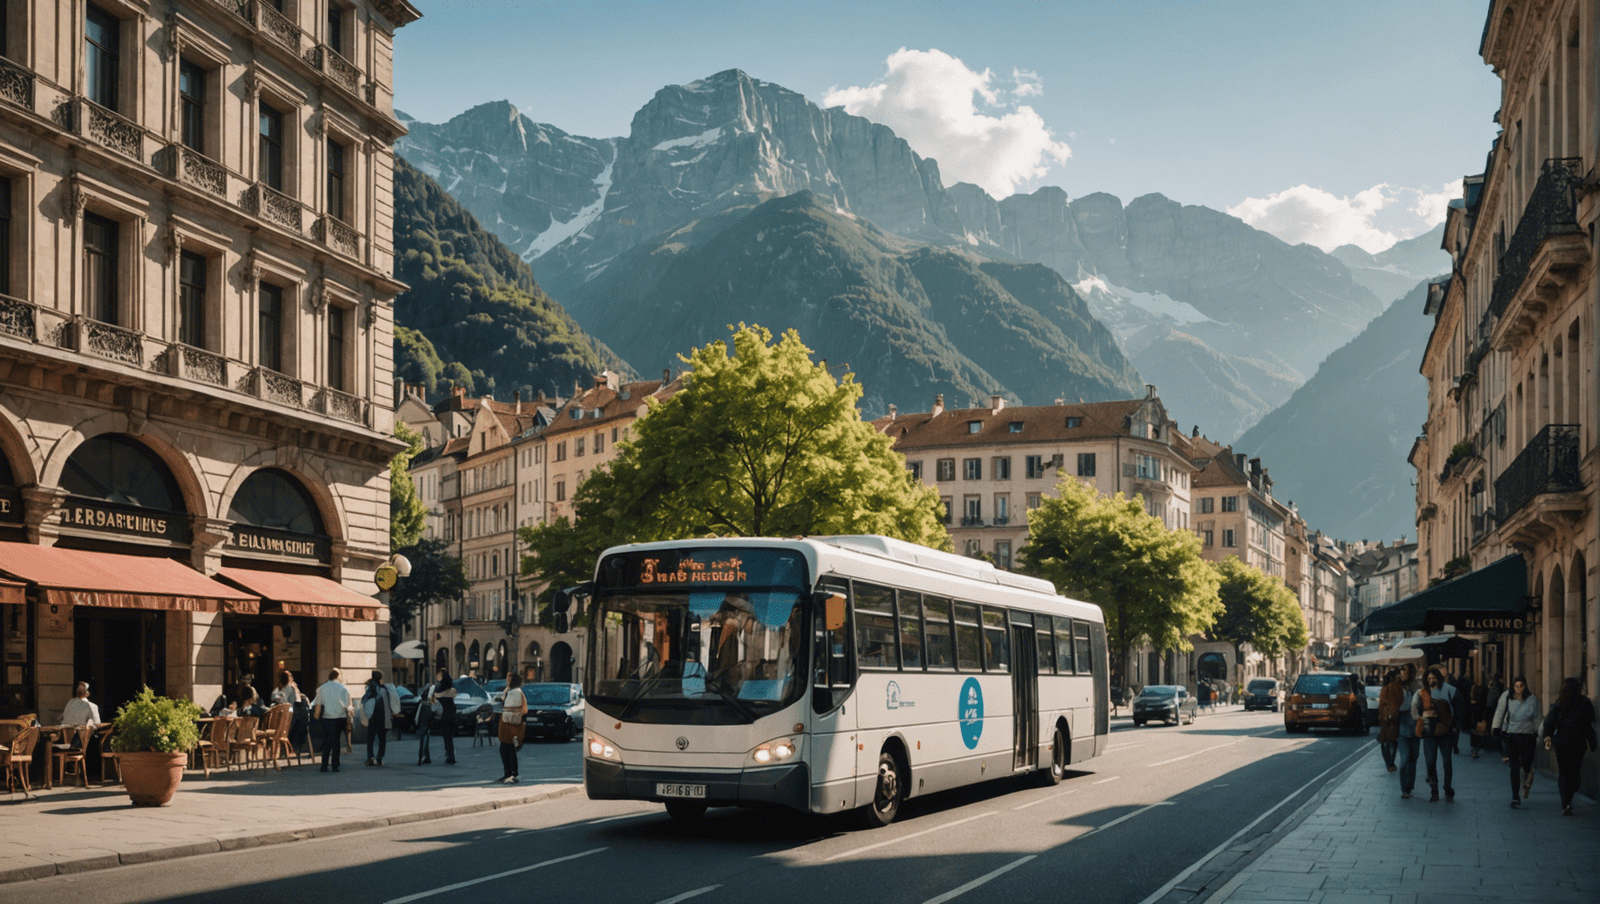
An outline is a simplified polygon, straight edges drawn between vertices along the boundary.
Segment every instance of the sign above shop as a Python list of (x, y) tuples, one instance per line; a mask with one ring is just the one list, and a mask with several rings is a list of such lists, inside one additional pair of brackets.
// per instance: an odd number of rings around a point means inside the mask
[(24, 523), (25, 517), (24, 507), (21, 492), (17, 488), (6, 486), (0, 486), (0, 523)]
[(331, 555), (331, 541), (328, 537), (296, 533), (237, 524), (231, 528), (225, 552), (247, 555), (280, 557), (310, 562), (327, 563)]
[(66, 498), (59, 511), (59, 522), (62, 528), (86, 530), (132, 538), (144, 538), (164, 540), (176, 543), (187, 543), (192, 537), (187, 517), (179, 513), (139, 508), (100, 500), (74, 496)]

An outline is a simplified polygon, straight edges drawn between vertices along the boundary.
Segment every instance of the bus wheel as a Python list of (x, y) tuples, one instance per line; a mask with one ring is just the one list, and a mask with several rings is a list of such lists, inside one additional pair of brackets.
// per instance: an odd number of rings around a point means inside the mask
[(863, 822), (867, 828), (880, 828), (891, 824), (896, 817), (903, 795), (903, 787), (898, 761), (887, 751), (882, 751), (880, 755), (872, 803), (861, 810)]
[(667, 814), (674, 820), (681, 823), (690, 823), (697, 822), (703, 817), (707, 810), (707, 803), (691, 800), (672, 800), (665, 803)]
[(1048, 768), (1040, 772), (1042, 783), (1046, 786), (1058, 785), (1063, 780), (1068, 757), (1067, 740), (1063, 731), (1058, 727), (1054, 732), (1051, 754), (1051, 761)]

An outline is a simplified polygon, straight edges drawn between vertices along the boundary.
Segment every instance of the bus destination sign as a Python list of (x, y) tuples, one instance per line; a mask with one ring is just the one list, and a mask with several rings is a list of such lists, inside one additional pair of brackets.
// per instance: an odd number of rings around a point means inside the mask
[(724, 547), (638, 551), (620, 554), (606, 559), (599, 570), (598, 587), (615, 589), (638, 588), (660, 589), (683, 588), (784, 587), (798, 589), (805, 587), (807, 570), (803, 555), (790, 550)]
[(711, 556), (709, 562), (694, 556), (672, 556), (665, 560), (661, 557), (651, 556), (641, 559), (639, 581), (640, 585), (727, 583), (743, 584), (749, 582), (749, 574), (743, 569), (744, 561), (737, 555), (719, 559)]

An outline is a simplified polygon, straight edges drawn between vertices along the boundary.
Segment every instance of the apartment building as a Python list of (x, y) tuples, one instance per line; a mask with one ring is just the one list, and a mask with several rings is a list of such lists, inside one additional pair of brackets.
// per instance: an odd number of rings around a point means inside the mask
[(661, 380), (625, 382), (616, 373), (605, 371), (586, 389), (575, 387), (574, 396), (558, 409), (552, 423), (542, 432), (545, 449), (542, 497), (530, 503), (547, 521), (574, 517), (573, 499), (577, 489), (588, 475), (616, 457), (616, 443), (629, 436), (632, 424), (649, 412), (647, 399), (666, 400), (682, 388), (681, 380), (674, 380), (665, 372)]
[(392, 142), (405, 131), (392, 112), (393, 32), (420, 16), (407, 0), (95, 0), (8, 0), (0, 5), (0, 584), (2, 706), (59, 712), (76, 679), (89, 680), (104, 711), (113, 711), (142, 686), (206, 701), (246, 680), (266, 689), (280, 667), (300, 672), (304, 683), (335, 664), (355, 672), (387, 661), (387, 614), (374, 598), (373, 571), (389, 555), (387, 463), (399, 447), (392, 435), (392, 298), (404, 287), (392, 278)]
[[(1421, 369), (1430, 386), (1428, 420), (1409, 457), (1416, 471), (1421, 583), (1454, 576), (1453, 582), (1417, 594), (1417, 630), (1455, 628), (1480, 644), (1474, 666), (1487, 675), (1526, 675), (1539, 698), (1551, 700), (1565, 677), (1578, 677), (1591, 698), (1600, 690), (1595, 589), (1590, 563), (1600, 561), (1596, 413), (1595, 318), (1600, 309), (1596, 220), (1600, 210), (1600, 20), (1600, 9), (1587, 0), (1526, 4), (1493, 0), (1478, 52), (1501, 80), (1501, 103), (1492, 114), (1501, 127), (1480, 174), (1465, 178), (1463, 195), (1449, 209), (1443, 246), (1453, 258), (1452, 275), (1432, 285), (1424, 313), (1434, 321)], [(1496, 583), (1505, 574), (1517, 576), (1514, 587)], [(1394, 620), (1375, 620), (1371, 626), (1396, 627)], [(1585, 783), (1595, 785), (1592, 762)]]

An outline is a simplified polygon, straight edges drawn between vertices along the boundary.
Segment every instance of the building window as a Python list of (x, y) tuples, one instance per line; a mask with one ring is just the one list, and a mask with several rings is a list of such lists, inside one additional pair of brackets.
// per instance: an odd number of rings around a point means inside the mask
[(86, 92), (89, 100), (109, 110), (117, 111), (119, 98), (120, 66), (120, 20), (99, 7), (91, 4), (86, 7), (85, 40), (85, 62)]
[(1026, 509), (1031, 510), (1036, 509), (1040, 507), (1042, 503), (1042, 494), (1036, 492), (1026, 493), (1025, 501)]
[(1007, 457), (997, 457), (992, 460), (992, 478), (998, 480), (1009, 480), (1011, 476), (1010, 469), (1011, 458)]
[(982, 431), (982, 422), (977, 420), (968, 421), (968, 434), (976, 434)]
[(565, 441), (557, 443), (555, 453), (554, 461), (565, 461), (567, 457), (567, 449)]
[(1238, 496), (1225, 496), (1221, 498), (1221, 512), (1238, 512)]
[(347, 11), (336, 4), (330, 3), (328, 9), (326, 43), (328, 47), (343, 56), (349, 56), (346, 46), (345, 21)]
[(977, 458), (966, 458), (963, 463), (964, 473), (964, 479), (969, 480), (977, 480), (981, 479), (981, 459)]
[(605, 435), (603, 432), (597, 432), (593, 438), (593, 449), (595, 454), (600, 454), (604, 451)]
[(1070, 416), (1066, 418), (1065, 426), (1068, 428), (1077, 428), (1081, 426), (1082, 421), (1081, 417), (1075, 416)]
[(1223, 540), (1222, 545), (1225, 547), (1236, 547), (1235, 529), (1223, 529)]
[(963, 526), (982, 525), (981, 504), (981, 497), (975, 496), (966, 496), (964, 500)]
[(1019, 421), (1011, 421), (1008, 425), (1008, 432), (1014, 434), (1021, 434), (1023, 427), (1023, 422)]
[(203, 255), (190, 251), (182, 251), (179, 257), (178, 291), (179, 342), (197, 348), (205, 348), (205, 339), (208, 260)]
[(558, 480), (555, 484), (555, 501), (560, 502), (565, 501), (566, 497), (566, 484), (564, 480)]
[(1009, 521), (1009, 494), (996, 494), (994, 498), (994, 522), (998, 525), (1006, 525)]
[(585, 456), (586, 438), (581, 436), (575, 438), (573, 442), (574, 446), (574, 457), (580, 457)]
[(1202, 536), (1203, 546), (1208, 547), (1212, 547), (1214, 542), (1214, 531), (1207, 529), (1200, 532)]
[(937, 459), (936, 466), (936, 481), (952, 481), (955, 477), (955, 460), (952, 458)]
[(1007, 540), (997, 540), (995, 543), (995, 564), (1003, 570), (1010, 570), (1012, 564), (1011, 559), (1011, 541)]
[(952, 497), (941, 497), (940, 501), (943, 515), (942, 519), (944, 524), (950, 524), (952, 520), (953, 503)]
[(346, 171), (347, 147), (330, 138), (327, 143), (327, 214), (343, 222), (348, 222), (347, 188)]
[(277, 372), (283, 372), (283, 340), (284, 288), (261, 281), (258, 290), (258, 362), (261, 366)]
[(1214, 509), (1214, 501), (1213, 497), (1203, 497), (1199, 499), (1199, 509), (1200, 513), (1205, 514), (1213, 513)]
[(180, 59), (179, 65), (180, 125), (180, 140), (183, 145), (201, 154), (206, 152), (204, 137), (205, 123), (205, 106), (204, 101), (206, 74), (202, 67), (188, 59)]
[(349, 319), (349, 310), (329, 303), (327, 325), (328, 335), (327, 385), (333, 389), (346, 392), (350, 391), (347, 364), (349, 349), (347, 334)]
[(1077, 453), (1077, 475), (1081, 477), (1092, 477), (1096, 476), (1096, 453)]
[(119, 224), (101, 216), (86, 212), (83, 217), (84, 283), (86, 292), (85, 311), (90, 318), (108, 324), (118, 324), (117, 307), (119, 257)]
[(914, 479), (920, 482), (922, 478), (922, 463), (919, 461), (907, 463), (907, 467)]
[(1162, 469), (1160, 463), (1155, 457), (1137, 452), (1134, 456), (1134, 476), (1144, 479), (1160, 479), (1162, 475)]
[(1035, 479), (1042, 478), (1045, 474), (1045, 467), (1042, 456), (1036, 455), (1030, 455), (1025, 457), (1025, 467), (1026, 477), (1030, 479)]
[(285, 115), (261, 101), (259, 120), (259, 146), (258, 179), (269, 187), (281, 192), (284, 186), (284, 142), (285, 132), (284, 125)]

